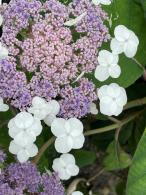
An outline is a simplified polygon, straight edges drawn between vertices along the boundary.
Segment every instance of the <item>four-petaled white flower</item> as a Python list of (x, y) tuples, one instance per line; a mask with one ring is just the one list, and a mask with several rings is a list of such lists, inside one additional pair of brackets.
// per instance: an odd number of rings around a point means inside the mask
[[(32, 146), (33, 154), (36, 153), (33, 151), (36, 151), (35, 147), (33, 143), (35, 142), (37, 136), (40, 135), (40, 134), (42, 130), (42, 126), (40, 121), (38, 118), (34, 118), (30, 113), (25, 112), (21, 112), (14, 117), (14, 118), (9, 121), (8, 125), (9, 131), (9, 135), (14, 139), (12, 143), (13, 143), (13, 147), (15, 143), (15, 150), (18, 146), (18, 152), (17, 156), (18, 156), (20, 160), (21, 158), (19, 154), (22, 154), (22, 157), (25, 149), (25, 152), (28, 151), (28, 155), (26, 154), (24, 155), (24, 159), (28, 159), (28, 158), (32, 156), (31, 149), (29, 151), (29, 146)], [(11, 149), (10, 153), (12, 151)], [(23, 161), (22, 159), (21, 161)], [(27, 158), (26, 157), (27, 155)]]
[(68, 27), (75, 25), (76, 25), (85, 17), (87, 13), (85, 12), (83, 13), (75, 18), (76, 19), (72, 19), (64, 23), (65, 26), (70, 26)]
[(51, 129), (52, 133), (57, 137), (55, 141), (55, 147), (57, 151), (57, 152), (62, 153), (67, 153), (72, 149), (77, 149), (82, 148), (85, 140), (83, 133), (83, 125), (81, 121), (75, 118), (71, 118), (67, 120), (66, 120), (62, 118), (57, 118), (52, 122)]
[(98, 110), (95, 103), (91, 103), (90, 106), (90, 113), (94, 115), (97, 115), (98, 114)]
[(75, 159), (73, 155), (71, 154), (63, 154), (59, 157), (61, 158), (57, 158), (53, 161), (53, 165), (52, 167), (54, 171), (58, 173), (59, 178), (63, 180), (67, 180), (71, 178), (71, 176), (75, 176), (79, 173), (79, 169), (75, 162)]
[(96, 5), (102, 4), (105, 5), (110, 5), (112, 1), (113, 0), (92, 0), (92, 3)]
[(17, 160), (18, 158), (19, 162), (23, 163), (27, 161), (30, 157), (33, 157), (37, 155), (38, 151), (38, 149), (36, 145), (35, 144), (31, 144), (24, 147), (21, 146), (16, 144), (14, 141), (11, 141), (9, 148), (9, 151), (13, 154), (17, 155)]
[(99, 53), (98, 60), (99, 64), (96, 69), (95, 72), (95, 78), (99, 80), (100, 81), (104, 81), (110, 77), (108, 76), (114, 77), (112, 78), (117, 78), (119, 77), (121, 73), (121, 69), (119, 65), (118, 64), (119, 59), (118, 55), (114, 55), (114, 54), (106, 50), (101, 50)]
[(117, 116), (122, 112), (123, 108), (123, 107), (127, 102), (127, 97), (125, 89), (121, 87), (117, 84), (115, 83), (113, 83), (109, 85), (105, 85), (100, 88), (97, 92), (98, 92), (98, 96), (100, 101), (100, 109), (101, 113), (106, 115), (110, 116), (114, 115)]
[(136, 36), (134, 32), (130, 30), (126, 27), (123, 25), (118, 25), (115, 29), (114, 34), (115, 36), (116, 37), (112, 39), (111, 44), (111, 49), (115, 54), (119, 54), (123, 52), (124, 52), (126, 56), (130, 58), (134, 57), (137, 51), (137, 50), (139, 43), (138, 37)]
[(4, 112), (8, 111), (9, 107), (7, 104), (4, 104), (3, 100), (0, 96), (0, 112)]
[(70, 195), (83, 195), (83, 193), (79, 191), (75, 191)]
[(60, 106), (58, 102), (55, 100), (50, 100), (52, 101), (48, 102), (49, 108), (49, 114), (45, 117), (44, 121), (48, 126), (52, 126), (51, 125), (54, 119), (56, 119), (56, 115), (58, 114), (60, 110)]
[(4, 58), (8, 57), (8, 49), (2, 45), (1, 41), (0, 43), (0, 59), (6, 59)]

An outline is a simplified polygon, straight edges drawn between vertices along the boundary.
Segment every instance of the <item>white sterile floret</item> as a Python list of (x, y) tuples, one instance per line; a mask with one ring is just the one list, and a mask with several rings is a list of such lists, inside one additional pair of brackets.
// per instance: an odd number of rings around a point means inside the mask
[(36, 136), (40, 135), (41, 131), (42, 131), (42, 127), (41, 123), (39, 119), (33, 117), (30, 113), (25, 112), (21, 112), (14, 117), (14, 118), (9, 121), (8, 126), (9, 130), (9, 134), (14, 140), (15, 144), (16, 144), (22, 147), (25, 147), (32, 144), (36, 140)]
[(1, 26), (3, 22), (3, 18), (1, 14), (0, 16), (0, 26)]
[(0, 59), (6, 59), (4, 58), (8, 57), (8, 49), (2, 45), (1, 41), (0, 43)]
[(52, 133), (57, 137), (55, 141), (55, 147), (57, 151), (57, 152), (62, 153), (67, 153), (72, 149), (77, 149), (82, 148), (85, 140), (83, 133), (83, 125), (81, 121), (75, 118), (71, 118), (67, 120), (66, 120), (62, 118), (57, 118), (52, 122), (51, 129)]
[(91, 103), (90, 106), (90, 113), (94, 115), (97, 115), (98, 114), (98, 110), (95, 103)]
[(87, 13), (85, 12), (83, 13), (75, 18), (76, 19), (72, 19), (64, 23), (65, 26), (69, 26), (69, 27), (77, 24), (85, 17)]
[(78, 191), (74, 191), (71, 195), (84, 195), (82, 192)]
[(48, 102), (50, 113), (45, 117), (44, 121), (48, 126), (52, 126), (51, 125), (54, 119), (56, 119), (56, 115), (58, 114), (60, 110), (60, 106), (58, 102), (55, 100), (50, 100), (52, 101)]
[(110, 5), (112, 1), (113, 0), (92, 0), (92, 3), (96, 5), (102, 4), (105, 5)]
[(124, 52), (125, 55), (130, 58), (134, 57), (136, 54), (139, 43), (139, 42), (138, 38), (134, 32), (130, 30), (126, 27), (123, 25), (118, 25), (115, 29), (114, 34), (115, 36), (116, 37), (112, 39), (111, 44), (111, 49), (115, 54), (119, 54), (123, 52)]
[(28, 112), (33, 114), (35, 117), (40, 119), (41, 120), (42, 120), (48, 115), (50, 111), (49, 112), (49, 107), (47, 103), (43, 98), (39, 97), (37, 97), (37, 96), (33, 98), (32, 101), (32, 105), (28, 110)]
[(73, 155), (71, 154), (63, 154), (59, 157), (61, 158), (57, 158), (53, 161), (53, 165), (52, 167), (54, 171), (58, 173), (59, 178), (63, 180), (67, 180), (71, 178), (71, 176), (75, 176), (79, 173), (79, 169), (75, 162), (75, 159)]
[(27, 161), (30, 157), (33, 157), (37, 155), (38, 151), (38, 149), (36, 145), (35, 144), (31, 144), (24, 147), (22, 147), (19, 145), (18, 145), (13, 141), (12, 140), (9, 147), (9, 151), (13, 154), (17, 155), (17, 160), (18, 158), (19, 162), (23, 163)]
[(4, 112), (8, 111), (9, 107), (7, 104), (4, 104), (3, 100), (0, 96), (0, 112)]
[(100, 102), (100, 112), (103, 114), (110, 116), (114, 115), (117, 116), (122, 112), (123, 108), (123, 107), (127, 102), (127, 97), (125, 89), (121, 87), (117, 84), (115, 83), (113, 83), (109, 85), (105, 85), (101, 87), (98, 91), (98, 95)]
[(119, 59), (118, 55), (116, 55), (106, 50), (102, 50), (99, 52), (98, 61), (99, 65), (97, 67), (95, 71), (95, 78), (99, 80), (100, 81), (104, 81), (109, 78), (110, 75), (113, 78), (117, 78), (119, 77), (121, 73), (121, 69), (119, 65), (118, 64)]

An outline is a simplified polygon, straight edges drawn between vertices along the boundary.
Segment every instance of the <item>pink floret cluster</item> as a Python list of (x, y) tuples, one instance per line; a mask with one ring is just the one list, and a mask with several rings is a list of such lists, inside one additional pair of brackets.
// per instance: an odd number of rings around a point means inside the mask
[[(1, 38), (1, 42), (9, 49), (9, 57), (4, 60), (0, 60), (0, 96), (12, 105), (20, 110), (24, 110), (31, 105), (32, 98), (35, 96), (39, 96), (46, 99), (48, 101), (55, 99), (59, 101), (61, 108), (59, 115), (65, 118), (74, 117), (81, 118), (90, 112), (90, 105), (92, 102), (97, 100), (96, 90), (94, 84), (84, 76), (76, 82), (77, 77), (83, 72), (89, 74), (93, 72), (98, 63), (97, 60), (98, 52), (103, 42), (106, 42), (109, 38), (108, 30), (104, 24), (104, 22), (107, 18), (106, 13), (102, 10), (100, 6), (95, 6), (91, 0), (74, 0), (69, 5), (65, 5), (56, 0), (49, 0), (43, 3), (37, 0), (32, 1), (28, 0), (11, 0), (9, 4), (4, 4), (0, 11), (4, 18), (3, 31)], [(86, 12), (86, 14), (80, 22), (73, 26), (69, 27), (65, 26), (65, 22)]]

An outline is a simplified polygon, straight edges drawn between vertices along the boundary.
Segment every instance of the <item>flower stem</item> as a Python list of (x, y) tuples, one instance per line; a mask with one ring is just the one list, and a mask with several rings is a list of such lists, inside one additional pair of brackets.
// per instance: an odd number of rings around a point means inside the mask
[(86, 136), (88, 136), (96, 134), (105, 132), (110, 131), (115, 129), (120, 128), (134, 119), (138, 116), (143, 112), (143, 110), (138, 112), (137, 112), (130, 116), (129, 116), (118, 123), (104, 127), (92, 130), (87, 131), (83, 134)]
[(143, 98), (139, 99), (137, 99), (129, 102), (129, 104), (128, 102), (124, 108), (124, 110), (126, 110), (134, 107), (141, 106), (145, 104), (146, 104), (146, 97)]
[(33, 160), (32, 162), (35, 164), (39, 164), (38, 163), (41, 158), (43, 154), (50, 145), (52, 145), (55, 140), (55, 137), (50, 138), (43, 146), (42, 146), (37, 155)]

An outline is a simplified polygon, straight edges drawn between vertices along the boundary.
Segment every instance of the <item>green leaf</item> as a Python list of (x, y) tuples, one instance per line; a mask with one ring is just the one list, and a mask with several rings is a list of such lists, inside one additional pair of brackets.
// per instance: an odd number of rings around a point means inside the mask
[(77, 164), (80, 168), (88, 165), (93, 164), (93, 163), (96, 159), (96, 154), (93, 152), (85, 150), (76, 150), (78, 151), (74, 151), (73, 155), (75, 156), (76, 162)]
[(136, 150), (134, 157), (132, 161), (132, 163), (131, 167), (129, 171), (127, 185), (126, 194), (129, 195), (145, 195), (146, 193), (146, 128)]
[(123, 169), (127, 167), (131, 164), (131, 159), (130, 155), (125, 152), (120, 146), (118, 143), (117, 145), (115, 141), (114, 141), (108, 146), (107, 151), (108, 155), (105, 158), (103, 162), (104, 165), (106, 170), (110, 171), (119, 169)]
[[(126, 26), (130, 29), (134, 31), (138, 37), (140, 41), (137, 54), (135, 57), (142, 65), (146, 65), (145, 59), (146, 47), (146, 30), (145, 25), (146, 27), (146, 20), (145, 22), (143, 11), (141, 6), (133, 0), (114, 0), (112, 4), (109, 6), (105, 6), (103, 7), (110, 17), (112, 16), (112, 26), (110, 29), (110, 33), (113, 37), (114, 35), (114, 30), (116, 26), (121, 24)], [(121, 76), (117, 79), (109, 79), (105, 82), (99, 82), (94, 79), (94, 81), (97, 87), (99, 87), (104, 84), (108, 84), (112, 82), (115, 82), (124, 87), (127, 87), (131, 85), (142, 75), (143, 71), (133, 60), (126, 57), (122, 54), (120, 57), (119, 65), (121, 66), (122, 72)], [(106, 48), (109, 48), (109, 42), (107, 47), (106, 45)], [(105, 44), (104, 47), (105, 48)]]

